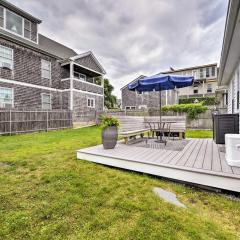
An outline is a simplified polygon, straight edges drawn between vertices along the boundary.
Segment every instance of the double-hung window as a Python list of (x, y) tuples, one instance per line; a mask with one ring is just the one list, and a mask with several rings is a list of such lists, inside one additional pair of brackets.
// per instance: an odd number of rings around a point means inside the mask
[(11, 107), (13, 107), (13, 89), (11, 88), (4, 88), (0, 87), (0, 108)]
[(212, 84), (207, 84), (207, 93), (212, 93)]
[(46, 94), (44, 93), (40, 96), (42, 96), (42, 109), (47, 110), (51, 110), (52, 106), (51, 101), (51, 96), (50, 94)]
[(87, 101), (87, 106), (91, 108), (95, 108), (95, 99), (93, 98), (88, 98)]
[(204, 78), (204, 69), (202, 68), (200, 68), (200, 79)]
[(13, 69), (13, 49), (3, 46), (0, 45), (0, 67), (8, 68), (9, 69)]
[(47, 79), (51, 80), (51, 62), (43, 59), (41, 61), (41, 77)]
[(214, 65), (211, 69), (211, 73), (212, 77), (215, 77), (216, 75), (216, 67)]
[(29, 21), (25, 19), (24, 20), (24, 37), (30, 39), (31, 37), (31, 25), (30, 21)]
[(206, 70), (206, 77), (210, 77), (210, 68), (207, 67)]

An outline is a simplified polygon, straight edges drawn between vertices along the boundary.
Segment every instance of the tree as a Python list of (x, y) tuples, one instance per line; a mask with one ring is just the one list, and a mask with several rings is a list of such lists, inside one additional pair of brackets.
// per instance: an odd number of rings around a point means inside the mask
[[(117, 98), (112, 93), (114, 89), (114, 88), (110, 83), (108, 79), (104, 78), (104, 104), (106, 108), (111, 109), (109, 108), (114, 108), (116, 106), (117, 102)], [(95, 80), (96, 83), (100, 83), (101, 81), (101, 77), (97, 78)]]

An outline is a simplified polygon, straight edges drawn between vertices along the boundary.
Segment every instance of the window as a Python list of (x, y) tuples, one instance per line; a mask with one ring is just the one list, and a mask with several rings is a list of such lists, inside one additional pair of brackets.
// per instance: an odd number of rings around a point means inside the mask
[(211, 69), (212, 73), (213, 78), (216, 74), (216, 67), (214, 65)]
[(86, 75), (82, 74), (78, 72), (74, 72), (74, 78), (76, 78), (83, 81), (86, 81)]
[(207, 93), (212, 93), (212, 84), (207, 84)]
[(204, 73), (203, 68), (200, 68), (200, 78), (204, 78)]
[(137, 108), (134, 106), (126, 106), (125, 109), (128, 110), (135, 110)]
[(194, 94), (198, 94), (198, 84), (194, 84), (193, 88), (194, 86), (193, 92)]
[(43, 60), (42, 58), (41, 63), (41, 74), (42, 78), (51, 79), (51, 62), (46, 60)]
[(11, 88), (1, 88), (0, 86), (0, 108), (11, 107), (13, 107), (13, 89)]
[(19, 16), (14, 13), (10, 12), (11, 11), (6, 10), (6, 29), (7, 29), (17, 34), (22, 35), (23, 35), (23, 22), (22, 17)]
[(206, 77), (210, 77), (210, 70), (207, 66), (206, 71)]
[(31, 25), (30, 21), (29, 21), (25, 19), (24, 22), (24, 37), (30, 39), (31, 37)]
[(50, 110), (52, 108), (51, 103), (51, 96), (52, 95), (43, 93), (42, 96), (42, 109), (46, 110)]
[(0, 7), (0, 27), (4, 27), (4, 8), (2, 7)]
[(6, 68), (13, 69), (13, 49), (3, 46), (0, 45), (0, 67), (4, 67)]
[(95, 108), (95, 99), (93, 98), (88, 98), (87, 101), (87, 106), (91, 108)]

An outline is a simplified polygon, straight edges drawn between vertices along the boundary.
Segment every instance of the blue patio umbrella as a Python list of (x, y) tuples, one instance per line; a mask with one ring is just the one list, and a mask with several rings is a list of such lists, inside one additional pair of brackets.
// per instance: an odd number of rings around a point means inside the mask
[(162, 125), (161, 106), (162, 106), (161, 95), (161, 91), (164, 90), (171, 90), (177, 88), (182, 88), (190, 86), (193, 84), (194, 78), (193, 76), (172, 75), (164, 74), (158, 74), (150, 77), (146, 77), (128, 85), (128, 89), (132, 91), (136, 91), (140, 93), (143, 92), (159, 91), (160, 114), (159, 116), (160, 118), (160, 126)]

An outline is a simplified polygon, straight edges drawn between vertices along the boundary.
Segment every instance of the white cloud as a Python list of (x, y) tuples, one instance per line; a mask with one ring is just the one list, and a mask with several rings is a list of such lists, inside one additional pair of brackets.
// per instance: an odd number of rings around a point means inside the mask
[(55, 1), (43, 0), (26, 0), (24, 1), (12, 0), (12, 2), (22, 8), (43, 20), (40, 29), (42, 33), (80, 52), (92, 50), (105, 68), (107, 72), (107, 76), (115, 88), (115, 94), (120, 95), (120, 88), (141, 74), (150, 75), (167, 69), (171, 66), (178, 68), (214, 62), (219, 62), (222, 42), (225, 19), (227, 5), (227, 1), (223, 0), (133, 0), (129, 1), (121, 0), (116, 1), (112, 0), (70, 0), (66, 1), (62, 0)]

